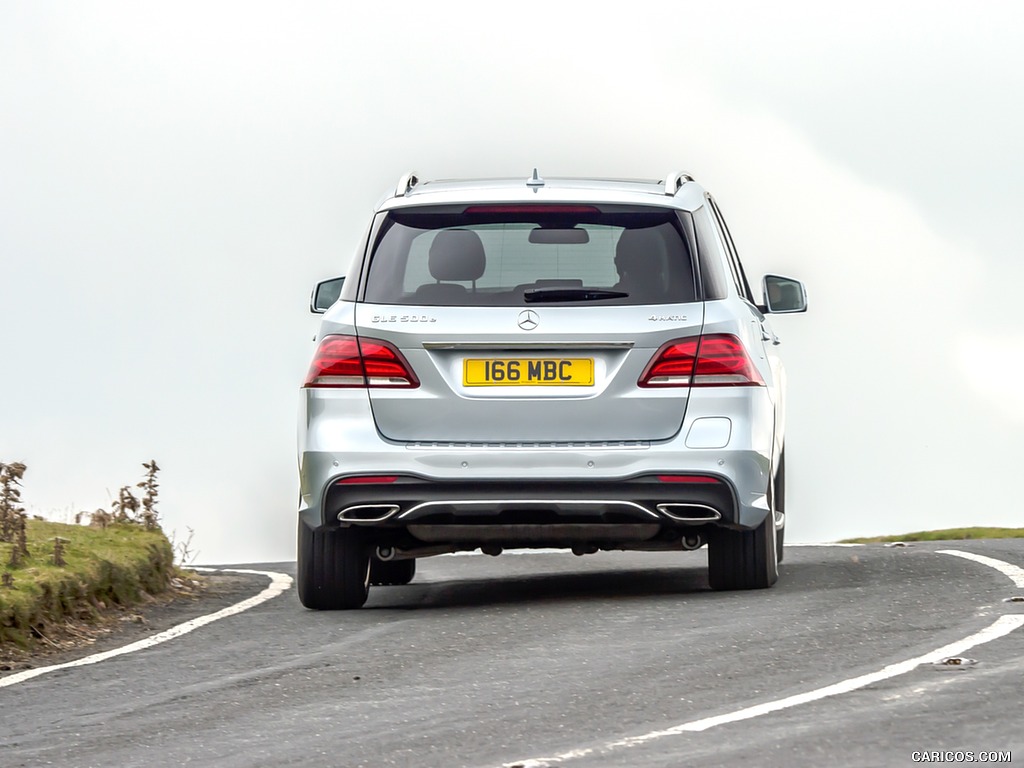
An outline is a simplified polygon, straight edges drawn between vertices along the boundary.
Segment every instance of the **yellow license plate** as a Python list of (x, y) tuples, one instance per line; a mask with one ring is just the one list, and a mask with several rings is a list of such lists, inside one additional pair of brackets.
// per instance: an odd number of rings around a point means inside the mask
[(499, 359), (465, 359), (463, 366), (463, 385), (468, 386), (592, 386), (594, 382), (594, 361), (590, 358), (501, 358)]

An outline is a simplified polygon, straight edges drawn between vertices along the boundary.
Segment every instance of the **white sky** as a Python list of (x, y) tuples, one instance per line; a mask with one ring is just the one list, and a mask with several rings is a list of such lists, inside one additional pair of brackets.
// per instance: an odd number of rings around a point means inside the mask
[(120, 485), (142, 479), (142, 461), (155, 457), (163, 468), (162, 515), (169, 531), (192, 527), (204, 562), (292, 559), (296, 497), (295, 413), (317, 321), (305, 308), (314, 281), (342, 272), (380, 194), (410, 168), (429, 178), (516, 174), (649, 176), (684, 167), (714, 192), (729, 221), (751, 277), (773, 270), (806, 280), (812, 303), (809, 315), (775, 319), (790, 373), (789, 430), (790, 540), (803, 541), (971, 524), (1024, 525), (1014, 486), (1024, 421), (1024, 332), (1017, 295), (1024, 276), (1017, 212), (1024, 200), (1024, 7), (1016, 3), (887, 3), (881, 4), (646, 2), (612, 6), (573, 2), (362, 4), (358, 11), (332, 3), (57, 3), (0, 1), (0, 459), (27, 463), (24, 498), (32, 510), (60, 519), (108, 504)]

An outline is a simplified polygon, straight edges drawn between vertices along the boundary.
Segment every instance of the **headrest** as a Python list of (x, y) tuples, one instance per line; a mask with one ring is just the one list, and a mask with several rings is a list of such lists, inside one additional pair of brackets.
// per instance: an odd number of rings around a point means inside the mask
[(617, 244), (615, 262), (620, 271), (624, 269), (629, 270), (655, 268), (659, 270), (665, 269), (667, 251), (664, 238), (658, 228), (651, 227), (640, 229), (627, 229), (622, 232)]
[(441, 230), (435, 237), (429, 249), (428, 266), (431, 275), (436, 281), (475, 281), (483, 275), (486, 263), (483, 245), (478, 235), (473, 231), (462, 229)]
[(639, 298), (646, 300), (655, 300), (663, 297), (666, 289), (668, 253), (666, 244), (661, 232), (656, 228), (623, 230), (616, 247), (615, 265), (620, 277), (620, 287), (631, 292), (637, 292)]

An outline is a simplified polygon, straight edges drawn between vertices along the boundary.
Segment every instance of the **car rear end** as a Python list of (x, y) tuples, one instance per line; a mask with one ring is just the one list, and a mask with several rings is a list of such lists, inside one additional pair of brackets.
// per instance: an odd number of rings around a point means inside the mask
[(730, 309), (728, 298), (710, 301), (702, 277), (711, 257), (698, 237), (701, 193), (665, 195), (647, 184), (563, 181), (528, 187), (520, 182), (423, 185), (386, 200), (375, 216), (364, 254), (347, 278), (341, 299), (326, 312), (303, 393), (300, 421), (301, 536), (304, 528), (359, 542), (353, 548), (370, 554), (369, 570), (387, 562), (479, 547), (493, 555), (508, 547), (567, 547), (580, 554), (606, 549), (693, 549), (724, 531), (763, 528), (769, 515), (777, 378), (763, 346), (762, 333)]

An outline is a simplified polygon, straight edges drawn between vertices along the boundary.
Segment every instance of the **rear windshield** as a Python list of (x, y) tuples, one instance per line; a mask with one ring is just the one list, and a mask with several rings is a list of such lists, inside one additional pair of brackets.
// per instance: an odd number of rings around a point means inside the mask
[(510, 306), (581, 303), (620, 305), (685, 303), (695, 300), (695, 285), (691, 258), (675, 210), (656, 208), (623, 208), (609, 210), (586, 206), (535, 206), (472, 206), (464, 210), (421, 208), (389, 212), (381, 224), (370, 261), (363, 300), (370, 303), (437, 306)]

